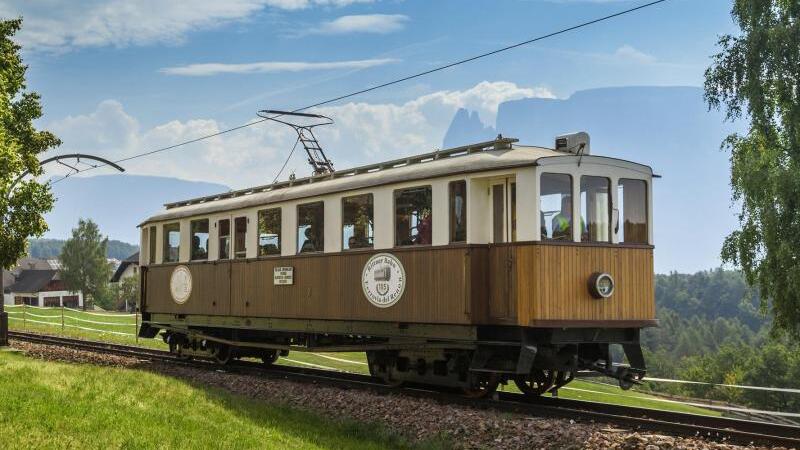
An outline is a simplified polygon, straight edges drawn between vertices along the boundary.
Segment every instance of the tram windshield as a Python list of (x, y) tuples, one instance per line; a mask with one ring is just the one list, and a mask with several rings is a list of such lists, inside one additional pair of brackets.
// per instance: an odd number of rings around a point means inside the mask
[(567, 174), (545, 173), (541, 175), (540, 188), (540, 207), (541, 239), (546, 240), (572, 240), (572, 200), (571, 191), (572, 177)]

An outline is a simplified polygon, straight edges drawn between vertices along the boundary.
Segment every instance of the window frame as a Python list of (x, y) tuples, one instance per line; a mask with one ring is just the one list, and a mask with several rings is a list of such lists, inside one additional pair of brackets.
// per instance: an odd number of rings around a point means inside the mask
[(622, 198), (617, 198), (617, 202), (612, 206), (618, 211), (617, 216), (617, 229), (613, 230), (616, 225), (612, 224), (612, 230), (618, 245), (625, 246), (634, 246), (651, 245), (650, 236), (651, 229), (650, 198), (650, 183), (647, 179), (626, 177), (620, 177), (616, 179), (616, 186), (612, 186), (615, 190), (615, 194), (619, 197), (619, 189), (622, 185), (622, 181), (632, 181), (641, 182), (644, 187), (644, 195), (643, 193), (644, 205), (645, 233), (644, 242), (623, 242), (620, 238), (620, 229), (624, 236), (624, 211), (617, 208), (621, 205), (624, 206), (624, 202)]
[[(297, 204), (295, 210), (296, 214), (295, 229), (296, 244), (295, 246), (297, 255), (324, 253), (325, 243), (324, 244), (325, 226), (325, 204), (324, 200), (317, 200), (306, 203)], [(300, 208), (310, 206), (312, 205), (321, 205), (322, 209), (322, 231), (320, 243), (322, 247), (322, 249), (311, 251), (307, 251), (303, 252), (299, 241), (300, 235)]]
[[(584, 174), (580, 175), (578, 183), (578, 207), (580, 222), (584, 222), (586, 228), (587, 240), (583, 240), (583, 228), (581, 227), (579, 231), (579, 242), (589, 244), (609, 244), (613, 243), (614, 239), (613, 211), (615, 206), (612, 198), (613, 181), (611, 177), (606, 175)], [(608, 208), (608, 213), (607, 222), (608, 226), (607, 233), (608, 237), (606, 241), (596, 240), (591, 240), (590, 225), (590, 221), (588, 215), (588, 195), (587, 198), (587, 216), (584, 220), (583, 215), (582, 206), (583, 182), (584, 178), (593, 178), (606, 180), (607, 184)], [(573, 222), (574, 225), (574, 217)]]
[(206, 261), (209, 259), (210, 241), (211, 237), (210, 228), (210, 222), (209, 218), (202, 218), (198, 219), (190, 220), (189, 225), (189, 229), (190, 241), (194, 239), (195, 234), (194, 229), (194, 225), (197, 223), (206, 222), (206, 227), (207, 229), (206, 234), (208, 235), (206, 243), (206, 256), (203, 258), (195, 258), (193, 244), (190, 242), (189, 261)]
[[(256, 227), (256, 254), (257, 258), (272, 258), (281, 256), (283, 244), (282, 236), (283, 216), (281, 206), (276, 206), (274, 207), (261, 209), (256, 212), (256, 218), (257, 222)], [(262, 213), (267, 213), (273, 211), (278, 211), (278, 228), (277, 237), (278, 241), (277, 248), (277, 253), (272, 253), (262, 254), (262, 247), (260, 244), (260, 239), (262, 232), (260, 225), (261, 225), (261, 219)]]
[(546, 229), (546, 222), (541, 222), (538, 232), (540, 242), (551, 243), (556, 242), (560, 243), (569, 242), (575, 243), (581, 241), (576, 241), (574, 237), (575, 236), (574, 229), (575, 219), (574, 215), (576, 206), (574, 197), (575, 185), (575, 176), (571, 173), (560, 172), (542, 171), (539, 175), (537, 182), (538, 184), (538, 191), (537, 208), (540, 217), (539, 220), (544, 219), (544, 213), (542, 209), (542, 202), (543, 198), (542, 189), (542, 180), (545, 175), (557, 175), (569, 177), (569, 189), (571, 217), (570, 224), (570, 233), (567, 239), (543, 238), (541, 232), (542, 228)]
[[(466, 179), (448, 181), (448, 216), (449, 221), (448, 226), (448, 244), (462, 244), (468, 242), (468, 228), (469, 224), (468, 215), (468, 184)], [(454, 186), (458, 184), (463, 184), (464, 188), (463, 193), (463, 220), (464, 236), (463, 240), (457, 240), (454, 238), (456, 233), (456, 226), (454, 210)]]
[[(366, 193), (358, 194), (341, 197), (340, 205), (341, 211), (341, 250), (344, 252), (362, 250), (370, 250), (374, 249), (375, 231), (375, 227), (374, 192), (368, 192)], [(344, 234), (345, 230), (345, 201), (348, 199), (357, 198), (360, 197), (369, 197), (369, 204), (371, 208), (372, 236), (367, 237), (370, 241), (369, 245), (360, 247), (350, 248), (345, 248), (345, 238)]]
[[(232, 223), (232, 237), (231, 241), (232, 251), (232, 259), (234, 260), (247, 259), (247, 236), (249, 225), (249, 218), (247, 215), (233, 216)], [(244, 235), (240, 237), (244, 247), (241, 251), (237, 250), (237, 239), (239, 236), (239, 232), (237, 228), (237, 224), (240, 220), (244, 220)]]
[[(176, 263), (180, 262), (181, 232), (181, 226), (180, 222), (172, 222), (170, 223), (166, 223), (162, 225), (162, 263)], [(171, 247), (169, 245), (169, 235), (167, 229), (167, 227), (177, 226), (178, 238), (178, 244), (176, 248), (176, 260), (167, 259), (168, 251)]]
[[(222, 261), (228, 261), (232, 259), (232, 218), (229, 216), (221, 218), (218, 218), (216, 222), (217, 234), (216, 238), (217, 240), (217, 260)], [(226, 221), (228, 222), (228, 234), (224, 235), (221, 234), (221, 224)], [(222, 252), (223, 248), (227, 248), (227, 254), (223, 259)], [(227, 245), (223, 247), (222, 242), (223, 237), (227, 238)]]
[(149, 227), (148, 234), (148, 240), (149, 238), (148, 247), (148, 264), (157, 264), (157, 253), (158, 249), (157, 242), (157, 226), (153, 225)]
[[(393, 228), (393, 238), (394, 248), (429, 247), (433, 245), (433, 204), (434, 200), (433, 191), (433, 184), (423, 184), (421, 185), (416, 185), (407, 187), (399, 188), (393, 190), (393, 207), (392, 211), (393, 221), (392, 220)], [(415, 189), (419, 189), (422, 188), (427, 188), (431, 190), (431, 242), (427, 244), (405, 244), (407, 245), (398, 244), (397, 233), (397, 208), (398, 192)]]

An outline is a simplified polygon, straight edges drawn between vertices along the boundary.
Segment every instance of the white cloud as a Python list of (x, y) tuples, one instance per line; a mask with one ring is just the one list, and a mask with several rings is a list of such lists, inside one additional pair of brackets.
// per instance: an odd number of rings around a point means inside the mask
[(214, 63), (208, 63), (192, 64), (184, 66), (163, 68), (160, 72), (172, 75), (195, 76), (208, 76), (220, 74), (244, 74), (313, 71), (325, 70), (352, 69), (359, 70), (397, 62), (396, 59), (386, 58), (382, 59), (374, 59), (343, 61), (323, 62), (284, 62), (274, 61), (236, 64)]
[[(466, 90), (433, 92), (401, 104), (350, 103), (317, 109), (321, 113), (333, 117), (336, 125), (319, 129), (318, 136), (327, 154), (339, 169), (430, 151), (439, 146), (456, 110), (462, 107), (478, 111), (483, 119), (493, 123), (499, 104), (505, 101), (529, 97), (554, 97), (547, 89), (522, 87), (510, 82), (492, 82), (484, 81)], [(284, 161), (296, 138), (291, 129), (278, 124), (262, 123), (234, 132), (147, 157), (125, 162), (124, 166), (130, 173), (166, 176), (223, 183), (235, 188), (269, 183)], [(224, 124), (211, 119), (172, 121), (144, 130), (136, 119), (125, 112), (120, 103), (110, 100), (101, 103), (93, 113), (69, 117), (46, 125), (65, 141), (59, 152), (85, 151), (114, 160), (217, 132), (234, 124)], [(302, 177), (310, 172), (300, 148), (281, 178), (294, 170)]]
[(618, 59), (622, 60), (635, 62), (643, 64), (649, 64), (657, 62), (657, 58), (654, 56), (643, 52), (627, 44), (620, 47), (614, 52), (614, 56)]
[(355, 3), (370, 3), (375, 0), (194, 0), (190, 2), (151, 0), (82, 0), (77, 2), (50, 0), (7, 0), (0, 4), (0, 17), (24, 16), (25, 23), (17, 38), (28, 49), (61, 51), (81, 47), (146, 45), (156, 43), (181, 43), (190, 31), (215, 28), (231, 22), (241, 21), (266, 8), (276, 8), (286, 10), (296, 10), (317, 6), (344, 6)]
[(331, 21), (323, 22), (317, 29), (309, 30), (309, 33), (316, 34), (337, 34), (364, 33), (385, 34), (402, 30), (409, 19), (408, 16), (397, 14), (388, 15), (386, 14), (371, 14), (367, 15), (352, 15), (342, 16)]

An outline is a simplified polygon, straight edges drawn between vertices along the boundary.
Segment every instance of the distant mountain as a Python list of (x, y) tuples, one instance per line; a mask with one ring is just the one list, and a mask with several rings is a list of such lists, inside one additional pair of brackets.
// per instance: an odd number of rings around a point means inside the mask
[(465, 111), (458, 111), (445, 136), (444, 147), (452, 147), (493, 138), (499, 133), (505, 136), (519, 138), (521, 143), (553, 147), (555, 136), (566, 132), (585, 131), (591, 135), (591, 153), (616, 157), (649, 165), (663, 177), (654, 182), (656, 265), (657, 272), (675, 270), (690, 272), (718, 266), (720, 248), (725, 235), (736, 226), (736, 216), (730, 208), (729, 167), (728, 155), (720, 149), (721, 141), (737, 126), (724, 122), (722, 114), (708, 111), (701, 87), (621, 87), (596, 89), (577, 92), (567, 99), (522, 99), (502, 103), (499, 107), (495, 127), (487, 126)]
[[(29, 256), (34, 258), (49, 259), (55, 259), (59, 258), (63, 246), (66, 241), (59, 239), (29, 239)], [(134, 245), (116, 240), (108, 240), (107, 257), (122, 260), (137, 252), (139, 249), (138, 245)]]
[(98, 224), (102, 234), (114, 240), (137, 243), (140, 239), (137, 226), (146, 218), (163, 209), (163, 203), (229, 191), (227, 186), (212, 183), (188, 181), (173, 178), (131, 175), (122, 174), (87, 177), (74, 177), (54, 185), (53, 190), (57, 200), (54, 210), (45, 217), (51, 230), (45, 236), (46, 238), (65, 239), (69, 237), (79, 218), (90, 218)]

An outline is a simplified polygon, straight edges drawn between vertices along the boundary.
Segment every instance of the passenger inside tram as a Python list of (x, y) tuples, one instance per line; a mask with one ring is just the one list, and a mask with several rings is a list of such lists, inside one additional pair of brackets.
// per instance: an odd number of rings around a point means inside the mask
[(572, 220), (572, 204), (570, 196), (563, 196), (561, 200), (561, 210), (552, 218), (552, 239), (559, 240), (571, 240), (572, 238), (571, 228)]

